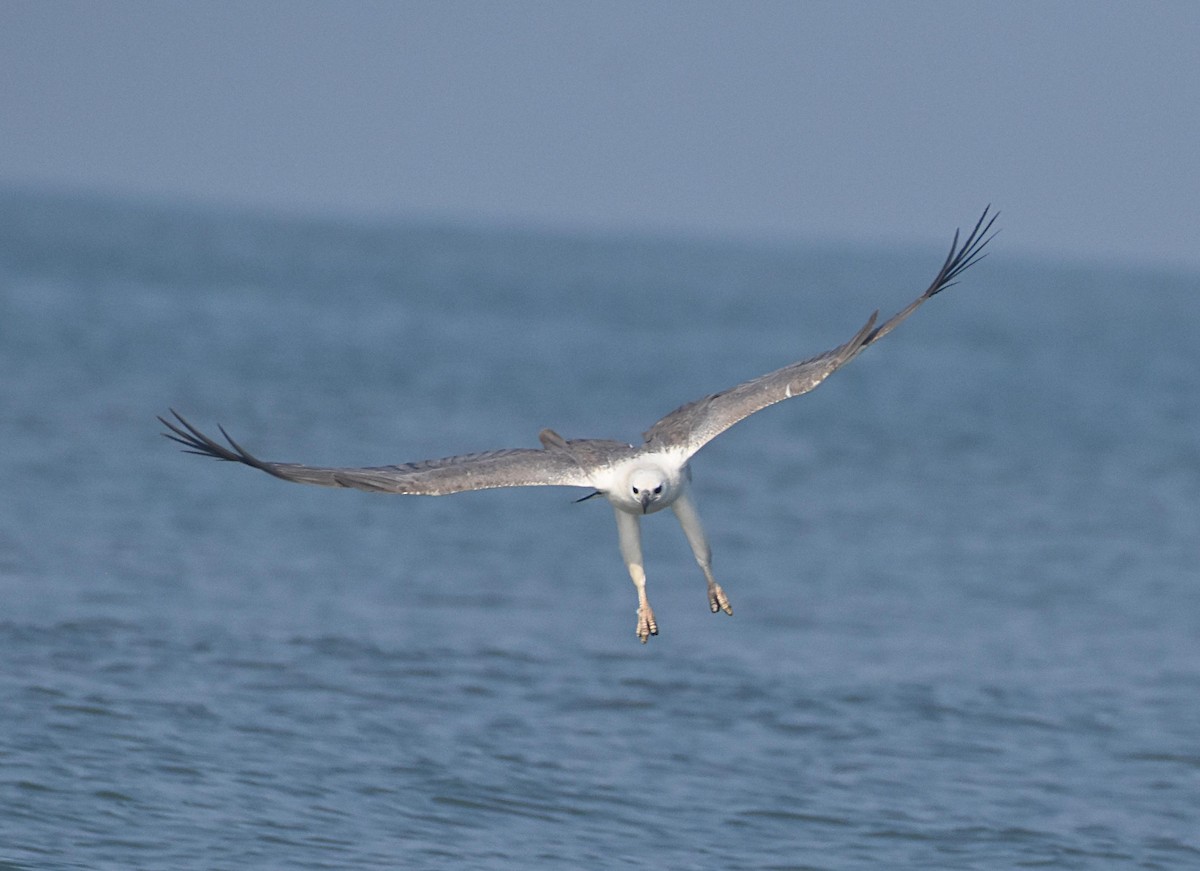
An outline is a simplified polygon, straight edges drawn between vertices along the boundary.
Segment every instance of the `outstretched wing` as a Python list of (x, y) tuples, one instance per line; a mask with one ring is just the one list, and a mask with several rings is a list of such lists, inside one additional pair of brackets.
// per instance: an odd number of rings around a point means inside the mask
[(502, 487), (547, 485), (590, 486), (591, 475), (564, 449), (521, 449), (501, 450), (388, 466), (355, 468), (321, 467), (259, 460), (239, 445), (219, 426), (228, 446), (221, 444), (200, 431), (172, 409), (176, 423), (159, 416), (159, 421), (168, 429), (163, 435), (183, 445), (187, 452), (247, 465), (288, 481), (377, 492), (419, 495), (435, 495)]
[(960, 247), (960, 233), (956, 231), (952, 245), (940, 271), (924, 293), (905, 308), (881, 325), (875, 326), (879, 312), (874, 313), (856, 335), (843, 345), (804, 361), (798, 362), (683, 406), (658, 421), (644, 435), (646, 442), (667, 449), (677, 449), (689, 456), (725, 430), (752, 414), (776, 403), (811, 391), (836, 370), (859, 354), (865, 348), (889, 333), (928, 299), (957, 282), (955, 278), (985, 255), (981, 251), (994, 234), (989, 233), (998, 213), (989, 216), (990, 205)]

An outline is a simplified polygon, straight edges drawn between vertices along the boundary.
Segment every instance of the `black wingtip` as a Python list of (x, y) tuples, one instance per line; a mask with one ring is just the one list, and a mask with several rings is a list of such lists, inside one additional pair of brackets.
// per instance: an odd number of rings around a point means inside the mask
[(954, 285), (958, 276), (988, 255), (983, 249), (998, 233), (1000, 229), (992, 229), (1001, 212), (993, 212), (990, 202), (985, 208), (970, 233), (960, 245), (961, 230), (956, 230), (951, 247), (941, 270), (924, 295), (930, 297)]
[(237, 446), (221, 426), (219, 428), (233, 450), (227, 448), (206, 435), (174, 409), (170, 407), (169, 412), (174, 422), (158, 414), (157, 419), (166, 429), (161, 435), (183, 446), (184, 452), (221, 460), (239, 462), (255, 465), (257, 460)]

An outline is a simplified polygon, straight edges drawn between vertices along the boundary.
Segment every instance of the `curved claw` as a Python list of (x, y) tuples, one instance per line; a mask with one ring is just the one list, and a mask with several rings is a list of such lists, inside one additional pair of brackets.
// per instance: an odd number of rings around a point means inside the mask
[(650, 636), (658, 634), (658, 627), (652, 610), (648, 604), (643, 607), (639, 607), (638, 612), (637, 636), (643, 644), (647, 643)]
[(727, 597), (720, 585), (714, 582), (710, 582), (708, 589), (709, 604), (711, 612), (715, 614), (721, 611), (731, 616), (733, 615), (733, 610)]

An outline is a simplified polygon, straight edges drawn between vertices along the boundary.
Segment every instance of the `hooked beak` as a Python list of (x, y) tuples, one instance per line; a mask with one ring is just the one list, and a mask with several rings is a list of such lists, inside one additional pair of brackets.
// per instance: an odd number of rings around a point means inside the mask
[(646, 513), (649, 505), (652, 499), (652, 494), (648, 492), (643, 492), (640, 497), (640, 502), (644, 513)]

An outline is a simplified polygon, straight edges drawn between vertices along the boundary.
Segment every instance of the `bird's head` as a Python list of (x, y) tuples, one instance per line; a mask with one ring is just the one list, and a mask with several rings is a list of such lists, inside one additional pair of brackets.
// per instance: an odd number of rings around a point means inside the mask
[(661, 502), (667, 494), (667, 477), (660, 469), (649, 467), (639, 467), (630, 474), (628, 480), (629, 494), (633, 500), (641, 505), (642, 513), (649, 513), (662, 505), (656, 504)]

